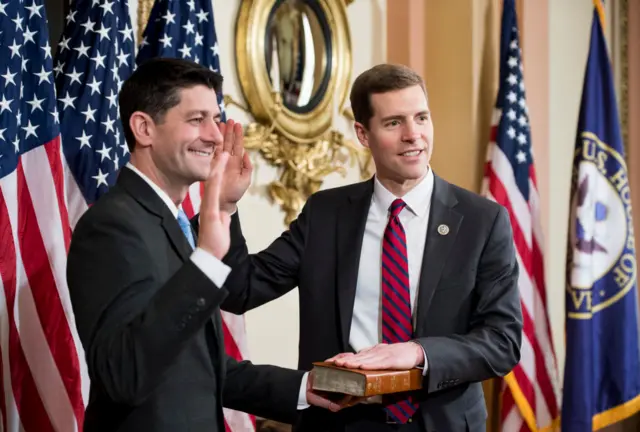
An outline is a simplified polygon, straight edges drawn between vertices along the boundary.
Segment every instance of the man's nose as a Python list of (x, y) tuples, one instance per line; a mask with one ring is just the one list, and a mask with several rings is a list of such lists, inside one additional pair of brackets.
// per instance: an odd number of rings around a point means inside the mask
[(412, 121), (406, 123), (404, 128), (402, 137), (403, 141), (413, 143), (419, 139), (420, 135), (417, 125)]
[(217, 146), (222, 145), (223, 141), (223, 137), (221, 133), (217, 123), (212, 120), (204, 122), (201, 128), (201, 137), (203, 141), (210, 142)]

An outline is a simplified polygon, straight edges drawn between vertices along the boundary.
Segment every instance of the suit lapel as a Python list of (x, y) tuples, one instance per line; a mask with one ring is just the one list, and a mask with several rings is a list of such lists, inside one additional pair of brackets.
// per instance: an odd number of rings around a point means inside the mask
[(366, 222), (373, 191), (373, 180), (361, 184), (361, 185), (348, 199), (339, 210), (336, 235), (337, 247), (337, 289), (338, 309), (340, 321), (340, 332), (343, 351), (349, 350), (349, 334), (355, 298), (360, 256)]
[(193, 251), (179, 225), (177, 221), (170, 212), (168, 208), (163, 216), (162, 226), (173, 247), (180, 256), (184, 262), (187, 260)]
[(192, 250), (177, 221), (167, 206), (164, 202), (145, 180), (131, 170), (125, 167), (120, 172), (118, 176), (117, 184), (124, 189), (149, 212), (159, 217), (163, 228), (171, 244), (183, 261), (187, 260), (191, 254)]
[(417, 315), (417, 329), (419, 330), (426, 322), (428, 311), (433, 295), (440, 280), (444, 266), (449, 256), (464, 216), (453, 209), (457, 201), (448, 183), (435, 175), (434, 189), (429, 218), (425, 248), (420, 276), (418, 296)]

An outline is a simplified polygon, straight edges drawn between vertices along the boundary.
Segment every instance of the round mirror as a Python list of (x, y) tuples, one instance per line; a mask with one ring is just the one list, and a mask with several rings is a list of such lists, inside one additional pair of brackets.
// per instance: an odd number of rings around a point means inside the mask
[(241, 0), (236, 27), (236, 66), (242, 92), (251, 113), (258, 122), (272, 126), (274, 131), (295, 143), (314, 143), (330, 130), (335, 113), (340, 112), (347, 98), (351, 71), (351, 42), (344, 0)]
[(328, 87), (331, 68), (331, 31), (325, 13), (317, 1), (299, 0), (277, 0), (270, 11), (265, 34), (265, 62), (272, 89), (281, 94), (284, 105), (290, 110), (297, 113), (306, 113), (314, 109), (322, 99)]

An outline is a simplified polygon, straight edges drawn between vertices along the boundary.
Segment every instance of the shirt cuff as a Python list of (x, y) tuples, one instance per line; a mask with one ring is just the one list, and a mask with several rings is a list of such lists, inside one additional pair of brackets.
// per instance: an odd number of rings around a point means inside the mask
[(428, 360), (425, 349), (424, 349), (421, 344), (420, 347), (422, 348), (424, 356), (424, 365), (422, 366), (423, 370), (423, 376), (426, 376), (428, 369)]
[(428, 371), (428, 360), (426, 352), (423, 346), (418, 342), (414, 340), (410, 342), (412, 342), (416, 344), (422, 349), (423, 353), (424, 364), (422, 365), (418, 365), (417, 368), (422, 369), (423, 369), (423, 376), (427, 376), (426, 375)]
[(307, 408), (311, 405), (308, 404), (307, 397), (307, 385), (309, 372), (306, 372), (303, 376), (300, 387), (299, 394), (297, 409), (302, 410)]
[(219, 288), (223, 286), (231, 270), (231, 268), (215, 257), (203, 249), (197, 247), (190, 257), (192, 261), (215, 285)]

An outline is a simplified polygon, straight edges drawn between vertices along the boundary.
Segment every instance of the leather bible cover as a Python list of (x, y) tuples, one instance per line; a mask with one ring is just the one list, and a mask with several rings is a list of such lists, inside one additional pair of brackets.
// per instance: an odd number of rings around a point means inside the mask
[(364, 397), (418, 390), (422, 388), (422, 370), (416, 368), (408, 370), (373, 370), (351, 369), (339, 367), (331, 363), (319, 362), (313, 362), (313, 390), (331, 392)]

